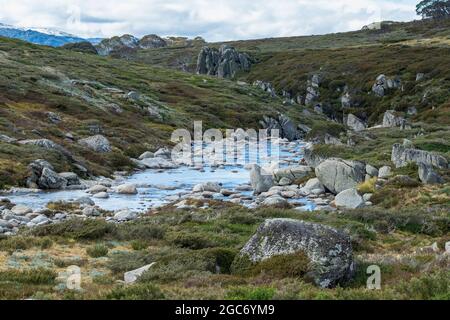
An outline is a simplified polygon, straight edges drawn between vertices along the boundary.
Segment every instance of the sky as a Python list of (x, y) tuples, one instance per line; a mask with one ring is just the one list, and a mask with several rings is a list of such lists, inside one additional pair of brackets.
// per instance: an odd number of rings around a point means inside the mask
[(53, 28), (86, 38), (101, 37), (109, 37), (125, 34), (130, 34), (141, 37), (147, 34), (157, 34), (161, 36), (202, 36), (208, 41), (246, 40), (259, 38), (322, 34), (357, 30), (369, 23), (386, 20), (407, 21), (418, 19), (415, 13), (415, 6), (420, 0), (238, 0), (67, 0), (0, 0), (0, 22), (22, 27), (32, 27)]

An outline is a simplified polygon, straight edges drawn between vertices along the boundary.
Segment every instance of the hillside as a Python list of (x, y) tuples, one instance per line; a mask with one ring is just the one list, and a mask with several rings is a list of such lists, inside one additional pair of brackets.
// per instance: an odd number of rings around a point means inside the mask
[[(175, 128), (191, 128), (193, 120), (203, 120), (205, 128), (212, 127), (217, 128), (256, 127), (263, 116), (288, 110), (255, 88), (239, 85), (233, 82), (153, 67), (147, 65), (64, 50), (35, 46), (19, 41), (0, 38), (0, 110), (1, 118), (0, 133), (14, 139), (50, 139), (73, 153), (74, 157), (94, 175), (108, 175), (117, 170), (129, 169), (131, 164), (127, 157), (136, 157), (146, 150), (155, 150), (159, 147), (168, 144), (170, 135)], [(70, 160), (55, 152), (49, 151), (33, 146), (0, 142), (0, 186), (23, 185), (29, 161), (40, 158), (50, 159), (58, 169), (75, 170)], [(74, 141), (102, 132), (113, 145), (113, 152), (107, 155), (97, 154), (81, 149)], [(49, 112), (57, 114), (54, 120)], [(289, 112), (295, 114), (295, 110)]]

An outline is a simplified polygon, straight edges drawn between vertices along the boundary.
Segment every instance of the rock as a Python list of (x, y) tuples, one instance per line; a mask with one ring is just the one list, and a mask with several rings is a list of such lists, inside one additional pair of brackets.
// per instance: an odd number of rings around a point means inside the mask
[(283, 177), (278, 181), (278, 185), (281, 186), (287, 186), (291, 184), (292, 182), (291, 180), (285, 177)]
[(141, 160), (141, 162), (146, 168), (151, 169), (174, 169), (179, 167), (174, 163), (166, 159), (158, 157), (154, 157), (156, 158), (148, 158)]
[(317, 190), (317, 194), (320, 190), (320, 194), (325, 193), (325, 188), (318, 178), (313, 178), (309, 180), (308, 181), (303, 188), (300, 189), (301, 191), (307, 195), (311, 193), (312, 193), (313, 190)]
[(82, 212), (83, 214), (84, 215), (90, 217), (96, 217), (101, 215), (101, 213), (96, 208), (92, 206), (87, 206), (89, 207), (84, 208)]
[(346, 125), (352, 129), (354, 131), (358, 132), (363, 131), (367, 129), (367, 124), (363, 121), (354, 115), (353, 114), (349, 114), (347, 117), (346, 121)]
[(415, 147), (412, 141), (407, 139), (403, 139), (403, 147), (407, 148), (414, 149)]
[(33, 211), (30, 207), (23, 205), (15, 205), (11, 210), (12, 213), (16, 215), (23, 216), (29, 213), (32, 213)]
[(301, 133), (297, 129), (297, 128), (290, 118), (280, 113), (277, 118), (264, 117), (260, 123), (263, 128), (268, 130), (268, 134), (272, 134), (272, 130), (278, 130), (280, 138), (285, 138), (291, 141), (297, 140), (301, 138)]
[(373, 195), (374, 194), (368, 193), (366, 194), (365, 195), (364, 193), (363, 198), (365, 202), (369, 202), (371, 199)]
[(445, 247), (445, 253), (450, 255), (450, 242), (446, 242)]
[(366, 168), (365, 164), (357, 161), (348, 161), (336, 158), (332, 158), (321, 163), (315, 170), (316, 176), (325, 187), (333, 193), (336, 194), (348, 189), (354, 188), (365, 180)]
[(335, 203), (338, 208), (354, 209), (359, 208), (364, 206), (365, 202), (362, 196), (358, 193), (356, 189), (352, 188), (353, 189), (348, 189), (341, 192), (335, 197)]
[(23, 140), (19, 141), (19, 144), (26, 145), (32, 145), (46, 149), (53, 150), (54, 150), (67, 157), (71, 160), (72, 156), (71, 153), (64, 148), (58, 144), (48, 139), (36, 139), (32, 140)]
[(108, 193), (104, 192), (100, 192), (95, 194), (94, 193), (93, 198), (100, 199), (108, 199), (109, 197)]
[(220, 193), (221, 189), (222, 188), (220, 184), (213, 182), (205, 182), (207, 183), (202, 183), (195, 186), (194, 185), (193, 192), (207, 192)]
[(419, 167), (418, 172), (420, 180), (425, 184), (440, 184), (444, 183), (444, 179), (437, 173), (434, 171), (432, 166), (428, 164), (423, 163), (419, 163)]
[(35, 225), (43, 225), (48, 223), (51, 221), (44, 215), (40, 215), (29, 221)]
[(149, 35), (147, 35), (140, 39), (138, 43), (139, 47), (143, 49), (147, 49), (162, 48), (167, 46), (168, 44), (165, 40), (157, 35), (153, 34)]
[(108, 139), (102, 135), (95, 135), (78, 141), (79, 144), (99, 153), (107, 153), (112, 151), (110, 143)]
[(0, 142), (10, 143), (14, 143), (18, 140), (17, 139), (9, 137), (9, 136), (2, 134), (0, 134)]
[(172, 153), (170, 149), (166, 148), (161, 148), (154, 153), (154, 157), (159, 158), (163, 158), (169, 160), (172, 158)]
[(417, 73), (416, 78), (416, 80), (417, 82), (423, 80), (425, 76), (425, 74), (423, 73)]
[(407, 113), (410, 117), (411, 116), (417, 115), (418, 112), (416, 107), (412, 106), (414, 107), (408, 107)]
[(251, 166), (250, 176), (251, 184), (255, 194), (260, 194), (264, 192), (267, 192), (274, 184), (272, 176), (267, 174), (268, 173), (263, 174), (261, 167), (255, 164)]
[(405, 118), (396, 114), (397, 113), (393, 110), (387, 110), (384, 115), (382, 126), (386, 128), (389, 128), (398, 127), (402, 129), (406, 129), (408, 126), (407, 122)]
[(139, 158), (139, 160), (142, 160), (150, 158), (154, 158), (154, 156), (155, 156), (153, 152), (151, 152), (147, 151), (143, 153)]
[(88, 197), (81, 197), (77, 199), (73, 202), (79, 203), (77, 204), (83, 205), (94, 206), (95, 204), (95, 202), (91, 199)]
[(55, 190), (62, 189), (66, 187), (68, 183), (66, 179), (59, 175), (51, 169), (49, 168), (44, 168), (40, 177), (38, 181), (38, 184), (39, 188), (46, 190)]
[(379, 170), (378, 169), (374, 167), (369, 164), (367, 164), (366, 167), (366, 172), (369, 176), (374, 177), (378, 177), (379, 173)]
[(119, 37), (118, 36), (107, 39), (103, 39), (96, 47), (98, 54), (102, 56), (106, 56), (112, 53), (117, 52), (125, 52), (135, 49), (139, 47), (139, 40), (133, 36), (129, 35), (123, 35)]
[(232, 191), (227, 189), (221, 189), (220, 192), (223, 196), (228, 197), (236, 193)]
[(305, 104), (308, 105), (318, 100), (320, 96), (319, 89), (321, 81), (321, 76), (318, 74), (314, 74), (311, 78), (307, 83), (306, 95), (305, 100)]
[(272, 84), (268, 82), (265, 82), (260, 80), (256, 80), (253, 84), (253, 86), (257, 87), (266, 92), (269, 93), (271, 97), (275, 97), (277, 96), (276, 91)]
[(346, 92), (341, 98), (341, 104), (342, 108), (351, 108), (352, 106), (352, 99), (349, 93), (350, 92)]
[(87, 190), (85, 191), (88, 193), (92, 194), (96, 194), (101, 192), (105, 192), (109, 190), (108, 189), (106, 186), (102, 185), (95, 185), (93, 186)]
[(325, 161), (327, 158), (317, 155), (314, 151), (313, 145), (312, 144), (309, 144), (305, 147), (304, 152), (304, 159), (307, 165), (313, 168), (314, 168), (318, 167), (321, 163)]
[(384, 179), (388, 178), (392, 176), (392, 171), (391, 167), (387, 166), (383, 166), (383, 167), (379, 169), (379, 173), (378, 177), (382, 179)]
[(197, 74), (203, 74), (215, 76), (222, 78), (234, 78), (237, 72), (242, 71), (249, 71), (251, 66), (250, 60), (247, 54), (241, 53), (232, 47), (223, 44), (218, 51), (216, 48), (203, 47), (198, 56), (197, 63)]
[(129, 221), (134, 220), (138, 217), (137, 213), (132, 211), (128, 209), (126, 209), (118, 212), (114, 215), (114, 219), (118, 221)]
[(274, 175), (275, 180), (279, 181), (280, 182), (282, 178), (286, 178), (290, 181), (288, 184), (295, 181), (295, 180), (303, 178), (307, 176), (312, 173), (312, 168), (308, 166), (293, 166), (289, 167), (275, 170), (273, 175)]
[(391, 160), (397, 168), (407, 166), (411, 162), (418, 164), (423, 163), (429, 165), (434, 166), (441, 169), (448, 169), (448, 162), (446, 158), (440, 155), (431, 152), (415, 149), (407, 148), (400, 144), (394, 144), (392, 151)]
[(62, 172), (64, 173), (59, 173), (59, 176), (66, 180), (67, 182), (67, 186), (81, 185), (80, 184), (80, 180), (77, 174), (72, 172)]
[(324, 143), (328, 145), (343, 145), (343, 144), (339, 138), (329, 135), (331, 134), (326, 133), (324, 136)]
[(134, 195), (138, 193), (136, 186), (131, 184), (125, 184), (117, 187), (117, 193), (122, 194), (130, 195)]
[(46, 114), (49, 121), (54, 124), (59, 124), (62, 120), (59, 114), (52, 112), (47, 112)]
[(151, 264), (144, 266), (138, 269), (127, 272), (124, 274), (124, 278), (125, 284), (131, 284), (135, 283), (142, 274), (150, 269), (155, 263), (151, 263)]
[(398, 78), (396, 79), (392, 79), (388, 78), (384, 75), (379, 75), (376, 80), (375, 84), (373, 85), (372, 90), (377, 96), (382, 97), (386, 94), (388, 89), (399, 89), (401, 86), (401, 82)]
[(262, 202), (263, 207), (264, 206), (280, 206), (285, 205), (288, 203), (287, 200), (280, 196), (272, 196), (267, 198)]
[(265, 260), (274, 256), (292, 254), (298, 252), (304, 252), (310, 260), (313, 267), (311, 275), (317, 285), (324, 288), (334, 287), (351, 279), (354, 273), (354, 266), (352, 254), (352, 249), (350, 237), (343, 233), (327, 226), (290, 219), (271, 219), (264, 222), (258, 229), (256, 233), (243, 248), (240, 253), (241, 258), (246, 258), (255, 263)]

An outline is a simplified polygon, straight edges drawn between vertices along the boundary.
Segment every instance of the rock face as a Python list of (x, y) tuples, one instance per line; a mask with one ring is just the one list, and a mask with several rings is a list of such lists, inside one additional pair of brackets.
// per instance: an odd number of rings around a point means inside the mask
[(420, 163), (419, 166), (418, 172), (420, 180), (425, 184), (440, 184), (444, 182), (443, 178), (437, 173), (434, 171), (432, 166), (428, 164)]
[(365, 130), (367, 128), (367, 124), (363, 121), (354, 115), (353, 114), (349, 114), (347, 117), (346, 121), (346, 125), (352, 129), (353, 130), (357, 132)]
[(323, 162), (316, 168), (315, 172), (317, 177), (326, 188), (333, 193), (336, 194), (348, 189), (355, 188), (360, 183), (364, 182), (366, 173), (366, 165), (363, 163), (355, 161), (349, 161), (333, 158)]
[(389, 78), (384, 75), (379, 75), (376, 80), (375, 84), (373, 85), (372, 90), (377, 96), (382, 97), (386, 95), (388, 89), (399, 89), (401, 86), (401, 82), (399, 78), (393, 79)]
[(107, 138), (102, 135), (95, 135), (78, 141), (79, 144), (84, 146), (96, 152), (103, 153), (107, 153), (112, 151), (111, 146)]
[(242, 71), (249, 71), (251, 66), (250, 58), (247, 54), (238, 52), (236, 49), (227, 45), (222, 45), (219, 50), (207, 47), (203, 47), (199, 54), (197, 62), (197, 74), (204, 74), (214, 76), (221, 78), (234, 78), (237, 72)]
[(336, 286), (338, 284), (350, 279), (354, 272), (354, 263), (353, 263), (351, 242), (349, 237), (343, 233), (332, 228), (321, 225), (290, 219), (271, 219), (264, 222), (258, 229), (256, 233), (249, 241), (241, 251), (240, 255), (245, 256), (253, 262), (259, 262), (274, 256), (292, 254), (298, 252), (304, 252), (310, 259), (312, 266), (312, 270), (311, 274), (316, 284), (323, 288)]
[(394, 144), (392, 151), (391, 160), (397, 168), (406, 166), (408, 163), (412, 162), (418, 164), (422, 163), (442, 169), (448, 169), (448, 162), (446, 158), (440, 155), (436, 154), (430, 152), (411, 148), (407, 148), (400, 144)]
[(260, 194), (264, 192), (267, 192), (274, 184), (273, 179), (271, 175), (264, 175), (263, 176), (261, 167), (255, 164), (251, 166), (250, 176), (251, 184), (255, 194)]
[(385, 127), (389, 128), (394, 127), (398, 127), (402, 129), (406, 129), (408, 126), (406, 119), (396, 114), (397, 113), (393, 110), (390, 110), (386, 111), (383, 118), (383, 122), (382, 126)]
[(57, 174), (54, 170), (53, 166), (45, 160), (38, 159), (29, 164), (28, 169), (30, 174), (27, 180), (27, 187), (32, 188), (37, 188), (45, 190), (50, 189), (61, 189), (67, 186), (68, 182), (64, 177)]
[(138, 44), (140, 48), (145, 49), (149, 49), (166, 47), (168, 45), (166, 41), (160, 37), (154, 34), (150, 34), (152, 35), (147, 35), (142, 38), (139, 42)]
[(351, 188), (353, 189), (348, 189), (341, 192), (335, 197), (335, 203), (338, 208), (356, 209), (357, 208), (363, 207), (365, 204), (363, 197), (359, 194), (355, 188)]
[(270, 134), (271, 130), (279, 130), (280, 137), (288, 139), (289, 141), (293, 141), (301, 138), (301, 133), (297, 129), (296, 125), (294, 124), (290, 118), (282, 114), (278, 114), (278, 118), (265, 117), (260, 123), (264, 129), (268, 129), (268, 134)]

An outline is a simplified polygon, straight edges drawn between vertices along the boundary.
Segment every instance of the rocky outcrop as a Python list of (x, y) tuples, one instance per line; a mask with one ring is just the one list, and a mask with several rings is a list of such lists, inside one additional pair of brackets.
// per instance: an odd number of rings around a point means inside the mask
[(304, 156), (303, 158), (307, 165), (314, 168), (318, 167), (318, 166), (328, 158), (321, 156), (314, 152), (314, 147), (311, 143), (304, 148)]
[(238, 71), (249, 71), (251, 66), (250, 58), (247, 54), (238, 52), (236, 49), (227, 45), (222, 45), (218, 51), (216, 48), (203, 47), (199, 54), (197, 61), (197, 74), (204, 74), (214, 76), (221, 78), (234, 78)]
[(363, 121), (354, 115), (353, 114), (349, 114), (346, 116), (345, 123), (348, 127), (349, 127), (354, 131), (358, 132), (367, 129), (367, 124)]
[(131, 35), (125, 35), (118, 37), (118, 36), (107, 39), (102, 40), (99, 45), (95, 46), (99, 55), (106, 56), (110, 54), (114, 51), (117, 51), (125, 49), (134, 49), (138, 48), (139, 44), (139, 40)]
[(341, 208), (351, 209), (355, 209), (363, 207), (365, 204), (365, 202), (363, 198), (354, 187), (343, 191), (336, 195), (335, 199), (335, 203), (336, 207)]
[(351, 241), (347, 235), (337, 230), (326, 226), (290, 219), (271, 219), (264, 222), (258, 229), (256, 233), (243, 248), (240, 253), (240, 257), (248, 259), (252, 262), (255, 263), (268, 259), (275, 256), (293, 254), (293, 253), (302, 252), (307, 255), (310, 261), (311, 269), (310, 275), (318, 286), (325, 288), (335, 286), (348, 280), (353, 276), (354, 270)]
[(19, 144), (26, 145), (32, 145), (46, 149), (53, 150), (54, 150), (69, 158), (73, 157), (72, 156), (70, 152), (63, 147), (56, 143), (48, 139), (32, 139), (28, 140), (23, 140), (19, 141)]
[(285, 138), (291, 141), (297, 140), (301, 138), (302, 134), (298, 131), (296, 126), (291, 119), (286, 116), (280, 113), (277, 118), (265, 117), (263, 119), (260, 123), (263, 128), (268, 130), (268, 134), (270, 134), (272, 130), (278, 130), (281, 138)]
[(379, 75), (376, 80), (375, 84), (373, 85), (372, 90), (374, 94), (380, 97), (382, 97), (386, 95), (388, 90), (391, 89), (398, 89), (401, 87), (401, 83), (400, 79), (397, 78), (393, 79), (389, 78), (384, 75)]
[(348, 161), (336, 158), (331, 158), (321, 163), (315, 170), (316, 176), (325, 187), (332, 193), (337, 194), (348, 189), (354, 188), (365, 180), (366, 170), (366, 166), (364, 163), (355, 161)]
[(266, 92), (272, 97), (276, 97), (277, 96), (275, 88), (273, 86), (270, 82), (266, 82), (259, 80), (258, 80), (253, 83), (253, 86), (257, 87)]
[(166, 41), (162, 38), (157, 35), (153, 34), (149, 35), (147, 35), (140, 39), (138, 43), (138, 46), (143, 49), (150, 49), (166, 47), (168, 45)]
[(38, 159), (29, 164), (28, 168), (29, 170), (29, 176), (27, 180), (27, 187), (32, 188), (37, 188), (47, 190), (61, 189), (66, 187), (68, 183), (66, 179), (62, 176), (58, 175), (54, 170), (53, 166), (45, 160)]
[(423, 184), (439, 184), (444, 183), (444, 179), (435, 171), (431, 165), (423, 163), (419, 163), (418, 175)]
[(386, 111), (383, 118), (383, 122), (382, 126), (385, 127), (389, 128), (394, 127), (398, 127), (402, 129), (406, 129), (409, 127), (408, 124), (407, 120), (403, 117), (399, 115), (393, 110), (389, 110), (387, 111)]
[(316, 101), (317, 101), (320, 96), (319, 89), (321, 81), (321, 76), (318, 74), (314, 74), (311, 78), (307, 83), (306, 95), (305, 100), (305, 104), (308, 105)]
[(264, 192), (267, 192), (274, 184), (272, 175), (267, 173), (263, 174), (261, 167), (255, 164), (251, 166), (250, 175), (251, 184), (255, 194), (260, 194)]
[(112, 151), (111, 146), (108, 139), (102, 135), (95, 135), (78, 141), (79, 144), (99, 153), (107, 153)]
[(436, 167), (442, 169), (448, 169), (448, 163), (447, 159), (443, 156), (430, 152), (416, 149), (412, 148), (408, 148), (400, 144), (394, 144), (392, 151), (391, 160), (397, 168), (405, 166), (412, 162), (418, 164), (422, 163)]

